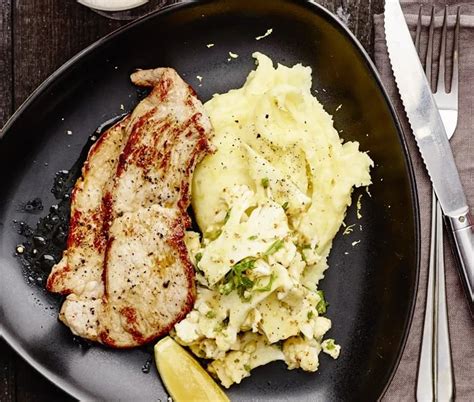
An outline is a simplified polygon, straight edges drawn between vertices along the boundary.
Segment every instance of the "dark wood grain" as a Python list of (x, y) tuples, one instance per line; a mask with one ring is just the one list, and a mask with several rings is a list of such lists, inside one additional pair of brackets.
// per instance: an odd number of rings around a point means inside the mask
[(373, 52), (373, 15), (383, 11), (383, 0), (318, 0), (317, 2), (325, 7), (329, 10), (353, 32), (368, 53), (372, 56)]
[[(105, 18), (71, 0), (1, 0), (0, 19), (0, 126), (40, 83), (62, 64), (78, 52), (99, 38), (123, 25), (125, 22)], [(4, 341), (0, 339), (0, 401), (66, 401), (72, 399), (44, 378), (19, 357), (13, 351)], [(383, 0), (318, 0), (350, 28), (371, 56), (373, 49), (373, 15), (382, 11)]]
[(0, 10), (0, 126), (2, 126), (13, 111), (12, 98), (13, 87), (12, 74), (13, 57), (12, 52), (12, 7), (11, 0), (2, 0), (2, 6)]
[(14, 105), (16, 109), (24, 100), (42, 81), (62, 64), (75, 54), (99, 38), (124, 24), (124, 22), (107, 19), (80, 5), (74, 1), (54, 0), (15, 1), (13, 12), (13, 38), (14, 58), (13, 62), (14, 78)]

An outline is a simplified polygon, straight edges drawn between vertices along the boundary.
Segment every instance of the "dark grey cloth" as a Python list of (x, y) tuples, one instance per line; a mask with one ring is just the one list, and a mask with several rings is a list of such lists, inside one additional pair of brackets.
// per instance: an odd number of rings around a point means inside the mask
[[(413, 321), (402, 359), (384, 399), (388, 401), (409, 401), (415, 399), (415, 394), (417, 367), (419, 357), (426, 295), (427, 273), (430, 237), (431, 201), (431, 186), (424, 166), (418, 152), (396, 89), (393, 76), (388, 59), (383, 26), (383, 16), (377, 14), (374, 18), (375, 26), (375, 61), (384, 84), (394, 104), (403, 127), (405, 136), (414, 167), (420, 204), (421, 222), (421, 266), (420, 281)], [(457, 130), (450, 142), (472, 212), (474, 204), (474, 3), (461, 5), (462, 12), (460, 40), (460, 58), (459, 113)], [(470, 316), (461, 285), (453, 260), (449, 245), (445, 240), (446, 277), (449, 321), (456, 389), (456, 400), (461, 401), (474, 401), (474, 323)], [(437, 25), (441, 26), (444, 4), (457, 5), (455, 1), (440, 2), (423, 1), (419, 3), (408, 2), (403, 4), (404, 13), (409, 26), (414, 33), (417, 23), (419, 4), (424, 3), (424, 16), (423, 23), (425, 27), (422, 37), (422, 49), (426, 49), (427, 29), (432, 3), (437, 6)], [(450, 6), (449, 26), (452, 28), (455, 20), (456, 6)], [(437, 30), (435, 57), (437, 57), (440, 30)], [(452, 29), (449, 32), (448, 43), (452, 44)]]

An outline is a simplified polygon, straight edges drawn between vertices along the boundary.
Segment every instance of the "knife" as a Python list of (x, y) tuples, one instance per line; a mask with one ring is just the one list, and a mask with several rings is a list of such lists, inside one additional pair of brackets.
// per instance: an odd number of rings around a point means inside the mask
[(470, 213), (469, 209), (445, 130), (429, 84), (420, 61), (398, 0), (385, 0), (384, 24), (389, 57), (397, 86), (412, 130), (422, 157), (451, 232), (454, 244), (453, 251), (457, 257), (459, 270), (469, 304), (472, 315), (474, 311), (474, 221)]

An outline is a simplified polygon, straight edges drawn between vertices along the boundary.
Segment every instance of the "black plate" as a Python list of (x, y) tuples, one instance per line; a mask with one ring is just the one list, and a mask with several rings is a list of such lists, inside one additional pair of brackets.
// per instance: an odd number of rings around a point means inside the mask
[[(137, 103), (137, 92), (128, 79), (134, 68), (173, 66), (196, 90), (201, 100), (206, 101), (214, 93), (240, 86), (253, 66), (252, 51), (263, 51), (275, 61), (290, 65), (300, 62), (313, 68), (313, 85), (327, 111), (334, 114), (335, 125), (345, 140), (359, 140), (362, 150), (368, 150), (376, 165), (372, 172), (371, 198), (362, 190), (355, 193), (354, 198), (362, 193), (362, 219), (357, 220), (354, 205), (348, 212), (347, 223), (357, 223), (354, 232), (348, 236), (337, 235), (330, 258), (330, 269), (322, 284), (330, 304), (328, 315), (334, 322), (330, 334), (343, 346), (338, 361), (321, 355), (320, 371), (314, 374), (288, 370), (280, 362), (256, 370), (252, 376), (227, 392), (233, 400), (376, 400), (384, 392), (399, 361), (412, 315), (418, 276), (419, 228), (413, 174), (397, 120), (372, 63), (353, 36), (326, 10), (308, 1), (262, 0), (233, 0), (182, 4), (148, 16), (112, 34), (88, 48), (62, 67), (35, 92), (7, 124), (0, 148), (1, 313), (2, 328), (5, 339), (32, 365), (66, 391), (79, 398), (165, 400), (166, 393), (156, 373), (143, 374), (141, 368), (149, 356), (142, 350), (117, 351), (96, 347), (84, 349), (74, 342), (68, 330), (57, 321), (57, 303), (39, 287), (28, 284), (14, 254), (15, 246), (22, 241), (12, 222), (20, 219), (33, 224), (37, 218), (19, 210), (18, 205), (37, 196), (42, 198), (46, 208), (55, 202), (50, 190), (55, 172), (69, 168), (77, 158), (86, 139), (104, 121), (121, 113), (121, 104), (129, 111)], [(274, 32), (264, 40), (256, 41), (270, 27)], [(229, 51), (237, 53), (239, 58), (227, 61)], [(204, 77), (200, 87), (196, 75)], [(344, 107), (334, 113), (340, 103)]]

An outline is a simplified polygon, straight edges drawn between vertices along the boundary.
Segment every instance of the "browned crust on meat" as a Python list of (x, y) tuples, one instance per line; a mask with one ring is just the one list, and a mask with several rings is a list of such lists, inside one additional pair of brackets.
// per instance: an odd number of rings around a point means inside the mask
[(126, 169), (127, 161), (129, 155), (133, 152), (133, 147), (138, 143), (138, 139), (141, 135), (141, 131), (140, 131), (150, 118), (156, 112), (156, 108), (153, 108), (146, 113), (138, 119), (133, 126), (131, 133), (128, 139), (127, 143), (120, 156), (119, 161), (117, 168), (116, 175), (117, 177), (121, 176)]
[(188, 251), (184, 241), (185, 231), (181, 223), (177, 221), (175, 224), (175, 230), (173, 231), (173, 235), (169, 241), (173, 248), (177, 250), (181, 261), (186, 270), (186, 277), (188, 284), (188, 288), (191, 290), (188, 295), (185, 305), (180, 315), (171, 326), (167, 328), (167, 332), (178, 322), (182, 320), (191, 310), (194, 304), (196, 297), (196, 289), (194, 277), (195, 275), (194, 267), (190, 261)]
[[(190, 120), (195, 124), (195, 128), (200, 132), (200, 138), (189, 159), (189, 163), (186, 167), (185, 173), (188, 178), (192, 174), (191, 170), (204, 158), (204, 156), (212, 151), (210, 143), (206, 137), (204, 128), (200, 125), (196, 123), (201, 116), (201, 113), (195, 113)], [(189, 181), (182, 181), (182, 189), (181, 198), (178, 202), (178, 206), (181, 210), (183, 214), (183, 222), (185, 227), (189, 228), (192, 222), (186, 211), (190, 204), (190, 196)]]
[(64, 288), (59, 290), (55, 290), (54, 288), (56, 283), (58, 283), (63, 280), (71, 269), (70, 269), (69, 265), (67, 265), (60, 271), (56, 271), (51, 274), (48, 278), (47, 280), (46, 289), (51, 292), (66, 296), (72, 293), (72, 289)]

